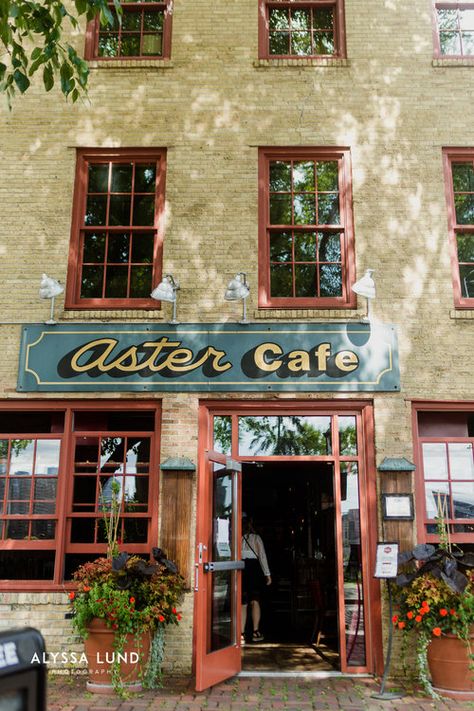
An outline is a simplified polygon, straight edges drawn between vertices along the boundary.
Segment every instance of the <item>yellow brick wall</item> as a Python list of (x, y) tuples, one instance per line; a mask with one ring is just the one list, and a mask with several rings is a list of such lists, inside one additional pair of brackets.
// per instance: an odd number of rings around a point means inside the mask
[[(402, 390), (400, 394), (374, 394), (377, 462), (385, 456), (413, 456), (409, 398), (474, 400), (472, 357), (474, 342), (474, 311), (454, 311), (441, 154), (442, 146), (474, 146), (472, 102), (474, 66), (447, 66), (449, 62), (433, 61), (431, 0), (345, 0), (347, 60), (337, 62), (287, 61), (257, 61), (257, 0), (176, 0), (173, 21), (172, 59), (165, 67), (157, 62), (92, 63), (89, 98), (73, 106), (62, 99), (56, 89), (46, 96), (37, 84), (23, 97), (16, 97), (11, 113), (3, 106), (0, 124), (0, 291), (2, 354), (0, 361), (0, 398), (30, 398), (15, 393), (21, 324), (47, 319), (49, 304), (38, 299), (39, 280), (43, 270), (65, 283), (70, 232), (76, 147), (167, 147), (166, 222), (163, 267), (181, 280), (179, 316), (182, 321), (233, 321), (239, 317), (241, 305), (222, 301), (227, 280), (240, 269), (248, 272), (251, 287), (250, 312), (254, 320), (357, 320), (364, 311), (362, 300), (354, 311), (257, 310), (257, 155), (259, 146), (346, 146), (351, 148), (357, 276), (374, 267), (378, 294), (372, 310), (377, 319), (398, 325)], [(197, 456), (197, 395), (163, 396), (162, 456)], [(169, 304), (160, 312), (65, 312), (59, 298), (57, 312), (62, 321), (168, 319)], [(173, 650), (184, 655), (180, 669), (191, 669), (191, 624), (188, 620)], [(83, 34), (74, 34), (76, 47), (83, 48)], [(330, 393), (302, 396), (328, 399)], [(142, 395), (106, 395), (133, 399)], [(335, 397), (361, 397), (355, 393)], [(186, 604), (191, 613), (191, 595)]]

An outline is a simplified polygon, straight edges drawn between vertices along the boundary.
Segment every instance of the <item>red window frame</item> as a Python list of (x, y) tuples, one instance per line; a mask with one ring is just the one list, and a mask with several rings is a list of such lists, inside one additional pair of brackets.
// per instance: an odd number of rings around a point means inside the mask
[[(56, 496), (56, 512), (47, 516), (27, 516), (35, 520), (54, 520), (56, 524), (55, 538), (41, 540), (0, 538), (0, 557), (3, 551), (55, 551), (54, 575), (51, 580), (27, 580), (9, 579), (0, 581), (1, 588), (13, 590), (37, 590), (64, 589), (64, 578), (65, 556), (69, 554), (89, 555), (93, 558), (106, 553), (106, 543), (74, 543), (70, 542), (72, 521), (86, 517), (100, 519), (101, 513), (73, 511), (74, 464), (75, 442), (76, 437), (99, 436), (111, 437), (115, 434), (136, 437), (145, 436), (151, 438), (149, 469), (148, 505), (146, 512), (128, 512), (123, 514), (122, 519), (148, 519), (147, 541), (140, 543), (127, 542), (127, 552), (148, 555), (158, 539), (158, 497), (159, 493), (158, 458), (160, 443), (161, 403), (154, 401), (101, 402), (83, 401), (36, 402), (0, 403), (0, 411), (58, 413), (64, 416), (64, 426), (60, 432), (43, 433), (39, 434), (27, 433), (0, 435), (0, 439), (61, 439), (61, 444)], [(113, 412), (128, 412), (132, 410), (137, 412), (146, 411), (154, 415), (154, 429), (144, 432), (119, 430), (121, 432), (103, 431), (92, 426), (90, 430), (74, 429), (74, 415), (83, 411), (90, 413)], [(3, 518), (24, 520), (25, 514), (2, 516)], [(4, 493), (6, 503), (7, 491), (7, 486)]]
[[(451, 413), (474, 412), (474, 402), (470, 401), (462, 402), (457, 401), (449, 402), (412, 402), (412, 425), (414, 448), (414, 459), (416, 467), (415, 480), (418, 542), (425, 542), (436, 543), (440, 541), (437, 533), (428, 531), (427, 526), (432, 527), (435, 531), (436, 519), (427, 517), (425, 490), (425, 478), (423, 454), (423, 444), (436, 444), (443, 445), (447, 448), (450, 444), (471, 444), (474, 448), (474, 437), (436, 436), (419, 435), (418, 415), (423, 412), (444, 413)], [(453, 543), (462, 544), (474, 544), (474, 518), (464, 518), (448, 515), (446, 522), (450, 529), (450, 538)], [(448, 486), (448, 498), (449, 514), (452, 514), (452, 482), (469, 482), (474, 480), (452, 478), (449, 457), (447, 455), (447, 463), (448, 471), (447, 478), (438, 480)], [(466, 525), (472, 527), (472, 532), (457, 532), (455, 525)], [(434, 477), (426, 480), (432, 482), (437, 481)]]
[[(461, 265), (474, 273), (474, 262), (459, 261), (458, 254), (458, 238), (459, 234), (474, 235), (474, 220), (470, 223), (457, 223), (455, 204), (455, 195), (452, 171), (453, 164), (467, 163), (474, 167), (474, 149), (462, 148), (443, 148), (443, 165), (445, 181), (445, 188), (447, 205), (449, 238), (452, 274), (454, 302), (456, 309), (474, 308), (474, 297), (463, 296), (461, 278), (460, 269)], [(471, 197), (474, 201), (474, 190)]]
[[(132, 2), (122, 3), (122, 7), (123, 13), (139, 12), (142, 16), (140, 31), (140, 44), (142, 47), (142, 37), (147, 33), (143, 31), (143, 13), (149, 10), (163, 10), (164, 14), (162, 36), (162, 53), (159, 55), (141, 54), (137, 55), (125, 55), (119, 54), (112, 56), (103, 56), (99, 55), (99, 34), (103, 33), (103, 29), (100, 24), (100, 18), (98, 17), (88, 23), (86, 30), (85, 49), (85, 59), (90, 60), (110, 61), (125, 60), (141, 61), (150, 59), (157, 60), (165, 60), (170, 59), (171, 51), (173, 0), (157, 1), (155, 2), (148, 0), (144, 2)], [(115, 17), (114, 3), (109, 3), (110, 10)], [(120, 27), (119, 31), (120, 37), (122, 34), (122, 30)]]
[[(315, 58), (346, 58), (346, 50), (344, 10), (344, 0), (259, 0), (259, 11), (258, 15), (259, 31), (259, 59), (277, 59), (285, 58), (292, 59)], [(274, 8), (284, 8), (292, 11), (300, 9), (322, 9), (333, 8), (334, 25), (333, 29), (334, 35), (334, 52), (327, 54), (307, 54), (301, 55), (293, 53), (289, 54), (270, 54), (270, 46), (269, 11)]]
[[(81, 298), (84, 235), (88, 232), (98, 231), (108, 234), (127, 231), (131, 236), (135, 232), (148, 232), (154, 234), (151, 286), (150, 292), (161, 280), (165, 199), (166, 161), (166, 149), (78, 149), (77, 153), (76, 174), (71, 229), (71, 234), (65, 302), (65, 309), (156, 309), (160, 304), (150, 297), (106, 298)], [(124, 162), (136, 164), (143, 163), (156, 163), (156, 179), (154, 209), (154, 225), (144, 226), (128, 224), (123, 226), (111, 225), (89, 226), (85, 224), (85, 217), (88, 192), (88, 168), (90, 164), (119, 164)], [(128, 287), (131, 279), (132, 255), (129, 255)], [(104, 266), (111, 265), (104, 254)], [(110, 203), (110, 186), (108, 192), (104, 193)], [(104, 277), (103, 286), (107, 283)]]
[[(356, 298), (350, 287), (355, 280), (354, 236), (352, 210), (352, 193), (350, 152), (349, 148), (263, 147), (259, 149), (259, 308), (356, 308)], [(271, 295), (270, 244), (269, 234), (271, 230), (285, 230), (290, 231), (319, 231), (339, 233), (341, 238), (342, 294), (338, 296), (323, 297), (319, 296), (309, 297), (276, 297)], [(271, 225), (270, 220), (270, 199), (269, 190), (270, 162), (275, 161), (311, 161), (338, 161), (338, 177), (340, 224), (324, 226), (318, 225)], [(293, 286), (295, 278), (294, 266), (297, 260), (293, 258)], [(320, 264), (322, 260), (317, 260), (316, 264)]]
[[(467, 58), (474, 58), (474, 50), (470, 53), (465, 53), (463, 50), (463, 44), (462, 31), (460, 27), (459, 16), (459, 11), (457, 18), (457, 24), (456, 31), (459, 36), (459, 44), (462, 52), (453, 54), (449, 53), (442, 53), (441, 48), (440, 31), (438, 17), (438, 10), (460, 10), (467, 9), (474, 10), (474, 3), (464, 2), (451, 3), (441, 2), (435, 2), (433, 6), (433, 27), (434, 49), (434, 54), (435, 58), (443, 59), (444, 58), (456, 58), (460, 59)], [(472, 29), (474, 32), (474, 25)]]

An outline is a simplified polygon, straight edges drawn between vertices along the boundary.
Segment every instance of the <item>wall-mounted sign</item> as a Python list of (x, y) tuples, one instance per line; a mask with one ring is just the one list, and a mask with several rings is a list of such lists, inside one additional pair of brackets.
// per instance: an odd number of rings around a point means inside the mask
[(382, 542), (377, 544), (376, 557), (376, 563), (374, 577), (378, 578), (387, 579), (395, 578), (397, 576), (398, 566), (398, 543), (390, 542)]
[(412, 494), (408, 493), (406, 494), (393, 493), (389, 494), (381, 494), (383, 516), (384, 520), (414, 520), (413, 499)]
[(263, 325), (213, 324), (184, 324), (177, 326), (146, 324), (73, 324), (50, 326), (36, 324), (23, 326), (18, 384), (18, 391), (176, 391), (399, 391), (398, 351), (395, 328), (389, 325), (349, 324), (271, 324)]

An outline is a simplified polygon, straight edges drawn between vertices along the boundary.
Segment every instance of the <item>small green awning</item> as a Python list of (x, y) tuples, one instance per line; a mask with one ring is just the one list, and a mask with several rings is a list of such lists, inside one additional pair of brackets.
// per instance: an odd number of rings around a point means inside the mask
[(413, 471), (416, 469), (415, 465), (404, 457), (398, 458), (388, 458), (386, 457), (377, 468), (379, 471), (392, 472)]
[(166, 471), (196, 471), (196, 466), (189, 458), (185, 457), (173, 457), (165, 460), (160, 466), (161, 470)]

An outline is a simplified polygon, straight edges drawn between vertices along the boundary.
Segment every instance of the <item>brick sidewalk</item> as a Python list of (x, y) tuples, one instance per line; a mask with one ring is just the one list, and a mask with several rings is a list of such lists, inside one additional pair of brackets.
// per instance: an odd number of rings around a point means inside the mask
[(374, 700), (371, 695), (379, 690), (379, 683), (372, 679), (360, 678), (356, 679), (336, 678), (321, 680), (270, 678), (234, 678), (202, 693), (195, 692), (190, 682), (185, 680), (175, 680), (166, 684), (163, 689), (138, 695), (126, 701), (121, 701), (114, 697), (94, 695), (85, 691), (84, 679), (69, 679), (54, 677), (49, 684), (48, 711), (200, 711), (204, 710), (227, 711), (302, 711), (346, 709), (350, 711), (382, 710), (397, 711), (421, 711), (425, 709), (474, 709), (474, 702), (434, 701), (410, 689), (402, 699), (391, 701)]

